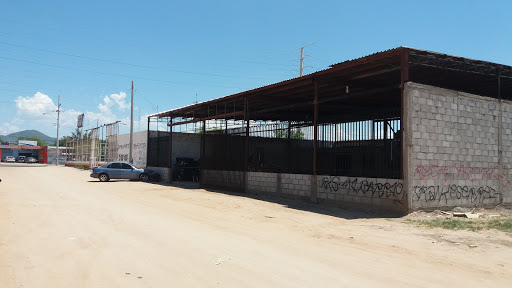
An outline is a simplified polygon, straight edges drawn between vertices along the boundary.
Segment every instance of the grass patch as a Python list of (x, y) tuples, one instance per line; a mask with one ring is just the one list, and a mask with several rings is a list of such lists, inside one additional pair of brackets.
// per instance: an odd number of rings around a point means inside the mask
[(469, 220), (465, 219), (455, 219), (451, 218), (449, 219), (418, 220), (407, 220), (407, 222), (431, 228), (439, 228), (451, 230), (466, 230), (475, 231), (493, 229), (510, 233), (512, 233), (512, 218), (492, 219)]

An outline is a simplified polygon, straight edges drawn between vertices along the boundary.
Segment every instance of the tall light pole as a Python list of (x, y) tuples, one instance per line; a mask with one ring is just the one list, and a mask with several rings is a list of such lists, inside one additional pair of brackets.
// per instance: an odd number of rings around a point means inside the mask
[(58, 166), (59, 158), (59, 129), (60, 111), (61, 113), (60, 106), (61, 106), (60, 101), (60, 94), (58, 97), (58, 107), (56, 111), (58, 113), (57, 116), (57, 134), (56, 147), (57, 145), (56, 154), (56, 166)]

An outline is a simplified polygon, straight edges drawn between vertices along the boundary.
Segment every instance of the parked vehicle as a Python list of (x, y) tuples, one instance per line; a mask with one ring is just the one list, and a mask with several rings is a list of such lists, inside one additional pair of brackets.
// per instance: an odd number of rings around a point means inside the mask
[(125, 162), (109, 162), (102, 166), (96, 167), (93, 168), (90, 177), (97, 178), (102, 182), (110, 181), (108, 180), (113, 179), (128, 179), (133, 180), (148, 181), (153, 180), (157, 181), (160, 179), (160, 175), (156, 172), (152, 170), (148, 169), (142, 169)]
[(16, 160), (14, 156), (7, 156), (4, 158), (4, 162), (16, 162)]
[(34, 157), (27, 157), (25, 161), (27, 163), (36, 163), (39, 161)]
[(176, 158), (176, 163), (173, 168), (172, 175), (172, 179), (175, 181), (199, 181), (199, 162), (191, 158)]
[(21, 163), (25, 163), (26, 159), (25, 160), (25, 156), (18, 156), (17, 162)]

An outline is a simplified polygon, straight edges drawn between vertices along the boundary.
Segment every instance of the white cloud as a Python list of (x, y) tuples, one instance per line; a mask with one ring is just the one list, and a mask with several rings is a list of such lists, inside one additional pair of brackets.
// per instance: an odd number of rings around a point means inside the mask
[(31, 97), (26, 97), (18, 96), (16, 100), (15, 99), (17, 110), (17, 115), (38, 118), (37, 116), (57, 110), (57, 106), (55, 105), (50, 97), (40, 92), (38, 92)]
[(7, 135), (12, 133), (17, 132), (21, 130), (20, 127), (11, 123), (2, 123), (0, 126), (0, 135)]
[[(9, 121), (0, 124), (0, 135), (4, 135), (28, 129), (36, 129), (52, 137), (56, 136), (57, 105), (49, 96), (40, 92), (36, 92), (33, 96), (25, 97), (19, 96), (14, 101), (16, 104), (16, 116)], [(121, 121), (120, 131), (129, 126), (129, 118), (125, 117), (122, 119), (115, 115), (115, 111), (122, 111), (130, 107), (129, 103), (125, 102), (126, 96), (125, 91), (118, 94), (105, 95), (102, 102), (97, 107), (98, 111), (79, 111), (65, 107), (61, 107), (60, 119), (60, 133), (59, 137), (70, 135), (76, 128), (78, 115), (85, 113), (84, 124), (84, 130), (96, 127), (99, 125)], [(141, 128), (143, 130), (147, 129), (145, 122), (145, 118), (141, 117), (143, 122), (141, 123), (134, 118), (134, 129)]]
[(98, 104), (98, 109), (103, 113), (108, 113), (112, 108), (116, 107), (120, 110), (124, 110), (129, 107), (131, 107), (129, 103), (125, 102), (126, 94), (125, 92), (121, 92), (118, 94), (111, 94), (110, 96), (106, 95), (105, 95), (103, 99), (103, 103)]
[(110, 97), (118, 106), (121, 110), (123, 110), (131, 106), (130, 105), (130, 104), (126, 102), (125, 103), (126, 94), (125, 92), (121, 92), (118, 94), (111, 94)]

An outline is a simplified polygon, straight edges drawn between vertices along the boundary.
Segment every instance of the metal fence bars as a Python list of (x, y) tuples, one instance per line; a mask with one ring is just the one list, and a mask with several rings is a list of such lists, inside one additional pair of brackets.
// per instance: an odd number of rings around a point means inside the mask
[[(337, 123), (323, 123), (317, 125), (317, 160), (316, 171), (314, 171), (314, 124), (310, 121), (270, 121), (218, 120), (203, 123), (206, 127), (195, 128), (187, 133), (201, 133), (202, 137), (200, 168), (210, 170), (267, 172), (274, 173), (309, 174), (385, 178), (400, 178), (401, 158), (401, 130), (400, 109), (383, 111), (369, 111), (355, 115), (344, 114), (339, 116)], [(148, 166), (169, 167), (169, 132), (151, 131), (149, 135)]]

